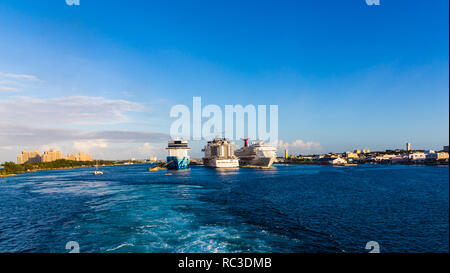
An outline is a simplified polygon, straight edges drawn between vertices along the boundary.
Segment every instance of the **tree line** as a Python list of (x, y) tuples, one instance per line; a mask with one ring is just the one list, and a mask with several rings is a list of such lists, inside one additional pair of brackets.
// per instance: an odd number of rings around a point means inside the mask
[(21, 164), (17, 164), (13, 162), (5, 162), (3, 165), (3, 169), (0, 169), (0, 175), (10, 175), (14, 174), (27, 172), (40, 170), (59, 169), (64, 168), (87, 167), (92, 167), (96, 165), (112, 165), (116, 162), (112, 161), (106, 161), (102, 160), (96, 161), (75, 161), (69, 160), (62, 159), (50, 162), (27, 163)]

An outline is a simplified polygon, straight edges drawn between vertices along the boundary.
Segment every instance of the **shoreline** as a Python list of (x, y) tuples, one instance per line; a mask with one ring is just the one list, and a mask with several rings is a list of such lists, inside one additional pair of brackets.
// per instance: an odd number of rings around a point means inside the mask
[(9, 174), (5, 175), (0, 175), (0, 178), (13, 177), (18, 175), (16, 174)]
[[(449, 167), (449, 164), (407, 164), (409, 163), (403, 164), (393, 164), (371, 163), (364, 163), (354, 164), (350, 163), (344, 164), (330, 164), (319, 162), (310, 161), (306, 162), (304, 161), (302, 162), (275, 162), (271, 167), (249, 166), (240, 166), (240, 168), (259, 169), (270, 169), (276, 167), (276, 165), (283, 165), (287, 166), (292, 165), (310, 165), (329, 166), (333, 166), (337, 167), (348, 166), (354, 167), (362, 165), (388, 165), (392, 166), (396, 165), (407, 166), (428, 166), (445, 167)], [(72, 167), (51, 168), (47, 169), (37, 169), (19, 172), (11, 174), (1, 175), (0, 174), (0, 178), (14, 177), (18, 175), (18, 174), (31, 173), (42, 171), (62, 170), (69, 169), (92, 168), (96, 166), (74, 166)], [(97, 167), (123, 166), (134, 165), (148, 164), (146, 163), (137, 163), (133, 164), (115, 164), (99, 166)], [(203, 164), (192, 164), (192, 166), (203, 166)], [(160, 169), (166, 169), (164, 168), (157, 168)]]
[(18, 174), (31, 173), (42, 171), (60, 170), (67, 169), (74, 169), (83, 168), (92, 167), (90, 166), (78, 166), (76, 167), (63, 167), (59, 168), (43, 169), (37, 169), (25, 171), (14, 173), (15, 174), (0, 175), (0, 178), (7, 177), (17, 176)]
[[(42, 171), (62, 170), (69, 169), (89, 168), (95, 168), (95, 166), (84, 165), (82, 166), (74, 166), (68, 167), (52, 168), (40, 169), (36, 169), (18, 172), (17, 173), (2, 175), (0, 175), (0, 178), (7, 177), (17, 176), (17, 174), (21, 174), (32, 173)], [(142, 163), (124, 164), (120, 164), (114, 163), (116, 164), (105, 165), (97, 166), (100, 167), (119, 166), (135, 165), (142, 164), (149, 164), (147, 163)]]
[(371, 165), (379, 165), (400, 166), (436, 166), (447, 167), (449, 166), (448, 162), (447, 164), (443, 164), (429, 163), (430, 164), (422, 163), (398, 163), (394, 164), (390, 163), (356, 163), (336, 164), (332, 164), (320, 162), (308, 161), (302, 161), (298, 162), (292, 161), (294, 162), (276, 162), (272, 165), (314, 165), (335, 166), (350, 166)]

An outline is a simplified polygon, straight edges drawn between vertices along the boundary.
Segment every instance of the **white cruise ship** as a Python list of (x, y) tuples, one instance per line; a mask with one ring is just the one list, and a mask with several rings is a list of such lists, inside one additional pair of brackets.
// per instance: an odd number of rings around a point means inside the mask
[(228, 139), (224, 138), (218, 138), (218, 137), (213, 140), (208, 142), (203, 151), (205, 152), (205, 156), (203, 159), (204, 164), (206, 167), (219, 168), (235, 168), (239, 167), (239, 160), (234, 154), (234, 144), (229, 141)]
[(176, 170), (185, 169), (189, 168), (190, 161), (190, 157), (188, 155), (188, 150), (191, 150), (188, 146), (188, 142), (185, 140), (170, 140), (166, 149), (168, 150), (167, 163), (167, 168), (169, 169)]
[(241, 148), (235, 151), (235, 155), (239, 157), (239, 162), (241, 166), (251, 166), (266, 167), (270, 167), (274, 162), (276, 158), (276, 150), (273, 146), (262, 141), (253, 142), (249, 147), (248, 143), (248, 139), (243, 139), (245, 143), (244, 147)]

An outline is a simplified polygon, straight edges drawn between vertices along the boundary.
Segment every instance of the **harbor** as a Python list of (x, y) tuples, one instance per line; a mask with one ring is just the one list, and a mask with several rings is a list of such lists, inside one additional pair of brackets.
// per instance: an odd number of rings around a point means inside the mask
[[(382, 152), (359, 151), (306, 156), (292, 155), (285, 149), (283, 157), (277, 156), (275, 147), (263, 142), (243, 139), (241, 148), (225, 138), (214, 138), (204, 145), (202, 158), (190, 157), (191, 148), (187, 140), (172, 139), (167, 142), (165, 161), (152, 156), (148, 160), (93, 161), (71, 161), (64, 158), (49, 162), (25, 163), (21, 164), (7, 163), (0, 169), (0, 173), (9, 173), (0, 178), (0, 191), (4, 202), (0, 210), (2, 230), (0, 237), (0, 252), (66, 252), (60, 240), (77, 240), (85, 253), (165, 252), (204, 253), (210, 252), (363, 253), (368, 240), (381, 242), (384, 252), (448, 252), (448, 159), (443, 151), (398, 150)], [(28, 210), (24, 209), (17, 196), (26, 196)], [(46, 242), (31, 240), (29, 230)], [(42, 226), (39, 222), (44, 222), (51, 232)], [(423, 209), (416, 210), (418, 201)], [(373, 158), (392, 160), (378, 161)], [(402, 157), (406, 161), (395, 161)]]
[[(401, 149), (381, 151), (371, 151), (367, 149), (356, 149), (352, 152), (319, 154), (315, 155), (294, 155), (285, 150), (283, 157), (277, 156), (277, 148), (261, 140), (253, 141), (249, 144), (249, 139), (242, 139), (243, 147), (235, 147), (235, 143), (225, 138), (216, 137), (208, 142), (202, 150), (204, 158), (192, 158), (189, 154), (190, 149), (188, 140), (170, 139), (166, 147), (167, 153), (166, 160), (159, 160), (155, 157), (141, 160), (134, 159), (126, 160), (93, 160), (89, 154), (87, 158), (84, 153), (78, 153), (84, 157), (69, 156), (63, 159), (61, 152), (51, 150), (51, 153), (58, 155), (50, 160), (46, 151), (41, 158), (39, 152), (23, 152), (17, 156), (18, 160), (17, 164), (10, 162), (6, 162), (0, 166), (0, 178), (11, 176), (19, 173), (72, 168), (95, 167), (93, 174), (102, 175), (101, 167), (112, 165), (127, 165), (151, 163), (147, 171), (154, 172), (162, 170), (183, 170), (188, 169), (192, 166), (200, 166), (219, 169), (248, 168), (257, 169), (269, 169), (273, 166), (284, 165), (328, 165), (338, 167), (353, 167), (366, 164), (399, 165), (424, 165), (449, 166), (449, 146), (443, 146), (441, 151), (429, 150), (411, 150), (411, 143), (406, 143), (406, 149)], [(85, 157), (89, 161), (82, 161)]]
[(166, 162), (159, 163), (149, 168), (149, 171), (153, 172), (164, 169), (179, 170), (186, 169), (193, 165), (200, 165), (211, 168), (228, 169), (243, 167), (248, 168), (270, 168), (276, 159), (276, 149), (272, 146), (261, 141), (254, 142), (250, 147), (248, 144), (248, 139), (243, 139), (244, 143), (244, 147), (234, 151), (234, 144), (227, 139), (217, 137), (212, 140), (207, 142), (207, 144), (202, 151), (204, 152), (204, 157), (200, 160), (195, 160), (191, 161), (187, 151), (190, 150), (187, 140), (170, 140), (166, 148), (168, 151)]
[[(326, 1), (96, 1), (74, 0), (36, 1), (0, 0), (0, 253), (8, 259), (36, 254), (73, 253), (54, 257), (60, 259), (86, 255), (100, 262), (99, 256), (85, 253), (146, 253), (158, 255), (140, 255), (146, 267), (185, 272), (287, 272), (283, 267), (300, 272), (306, 261), (316, 266), (337, 264), (330, 259), (345, 261), (349, 255), (361, 260), (375, 253), (449, 253), (449, 1), (386, 1), (382, 0)], [(415, 254), (410, 261), (397, 260), (416, 268)], [(120, 255), (104, 255), (116, 263)], [(390, 267), (377, 261), (380, 268)]]
[(78, 241), (83, 253), (168, 252), (198, 253), (225, 252), (363, 253), (368, 240), (379, 241), (383, 252), (448, 252), (448, 182), (449, 176), (448, 167), (366, 164), (345, 168), (323, 165), (291, 165), (280, 164), (268, 169), (235, 168), (221, 170), (193, 165), (189, 170), (148, 172), (148, 168), (154, 163), (102, 166), (103, 176), (92, 175), (92, 167), (24, 173), (2, 179), (0, 183), (2, 202), (0, 209), (0, 252), (67, 252), (64, 246), (69, 241)]
[[(449, 161), (448, 146), (444, 146), (441, 151), (427, 150), (411, 150), (411, 143), (406, 143), (406, 150), (387, 150), (383, 152), (372, 152), (367, 149), (361, 150), (357, 149), (353, 152), (337, 153), (304, 156), (300, 155), (295, 156), (289, 153), (286, 149), (283, 157), (277, 157), (277, 149), (269, 144), (260, 140), (253, 142), (249, 146), (248, 139), (242, 139), (244, 146), (235, 150), (234, 143), (225, 138), (217, 137), (208, 142), (203, 151), (205, 156), (201, 159), (191, 159), (188, 155), (189, 146), (187, 140), (170, 140), (167, 148), (168, 154), (166, 162), (159, 163), (149, 168), (152, 172), (164, 169), (170, 169), (175, 170), (188, 168), (192, 165), (197, 166), (199, 165), (212, 168), (243, 168), (266, 169), (271, 168), (272, 164), (299, 165), (327, 165), (339, 167), (354, 167), (360, 164), (433, 165), (449, 165)], [(181, 165), (177, 162), (190, 162)]]

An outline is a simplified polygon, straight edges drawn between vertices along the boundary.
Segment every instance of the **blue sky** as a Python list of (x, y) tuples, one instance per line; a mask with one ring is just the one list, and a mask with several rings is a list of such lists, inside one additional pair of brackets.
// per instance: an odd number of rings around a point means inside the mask
[(357, 147), (380, 151), (389, 148), (402, 148), (407, 141), (413, 142), (413, 147), (440, 149), (449, 142), (449, 28), (448, 1), (381, 1), (381, 6), (367, 6), (364, 0), (338, 1), (109, 1), (81, 0), (81, 6), (67, 6), (64, 0), (41, 1), (31, 0), (1, 0), (0, 5), (0, 130), (0, 160), (14, 160), (16, 153), (23, 148), (61, 148), (68, 152), (87, 149), (97, 157), (111, 158), (145, 157), (150, 154), (163, 155), (164, 134), (169, 134), (169, 109), (176, 104), (191, 105), (193, 96), (201, 96), (204, 104), (255, 104), (279, 104), (279, 137), (293, 152), (306, 153), (352, 150)]

